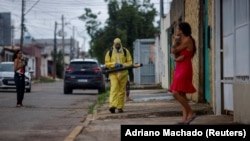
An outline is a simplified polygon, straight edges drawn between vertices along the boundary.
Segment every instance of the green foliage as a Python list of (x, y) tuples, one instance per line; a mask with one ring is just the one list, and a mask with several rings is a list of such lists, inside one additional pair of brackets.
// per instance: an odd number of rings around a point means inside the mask
[(106, 101), (109, 96), (109, 91), (106, 92), (102, 94), (99, 94), (97, 98), (97, 101), (96, 102), (89, 106), (88, 114), (93, 114), (95, 109), (101, 108), (100, 107), (104, 104), (105, 104)]
[(63, 63), (63, 59), (64, 59), (61, 51), (59, 51), (59, 53), (57, 55), (56, 72), (58, 78), (62, 78), (63, 76), (64, 70)]
[[(63, 56), (61, 51), (58, 51), (60, 52), (56, 54), (56, 75), (58, 78), (62, 78), (63, 76), (64, 71), (63, 60)], [(54, 56), (54, 52), (52, 50), (51, 55), (52, 56)]]
[(89, 108), (88, 113), (89, 114), (93, 114), (94, 112), (94, 110), (96, 103), (95, 103), (91, 105), (89, 105), (88, 110)]
[(91, 12), (93, 11), (89, 8), (85, 8), (84, 11), (85, 9), (85, 13), (80, 16), (79, 19), (85, 21), (85, 27), (87, 31), (87, 33), (91, 36), (89, 37), (94, 38), (96, 33), (99, 30), (97, 30), (101, 24), (102, 23), (96, 20), (98, 16), (96, 16), (100, 14), (101, 13), (97, 13), (97, 15)]
[(51, 78), (45, 77), (41, 77), (32, 81), (35, 81), (33, 82), (40, 83), (50, 83), (55, 82), (55, 80)]
[(105, 26), (99, 29), (101, 22), (98, 21), (98, 15), (93, 13), (92, 13), (91, 9), (86, 8), (84, 13), (78, 18), (85, 22), (86, 29), (91, 38), (89, 54), (93, 57), (96, 58), (99, 62), (104, 63), (104, 59), (106, 52), (113, 44), (114, 38), (119, 37), (122, 41), (122, 45), (127, 48), (133, 56), (133, 42), (137, 39), (155, 38), (153, 37), (157, 31), (157, 27), (154, 26), (154, 19), (156, 16), (156, 10), (150, 2), (150, 0), (143, 0), (143, 2), (136, 0), (124, 0), (120, 1), (114, 0), (105, 0), (107, 3), (109, 17), (106, 21)]

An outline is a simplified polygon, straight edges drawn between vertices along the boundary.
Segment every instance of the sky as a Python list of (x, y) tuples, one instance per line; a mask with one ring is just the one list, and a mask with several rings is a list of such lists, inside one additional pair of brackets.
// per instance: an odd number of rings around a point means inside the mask
[[(29, 36), (35, 39), (53, 39), (54, 37), (55, 22), (59, 23), (57, 27), (58, 31), (62, 30), (62, 15), (64, 18), (65, 27), (64, 25), (65, 39), (72, 37), (79, 41), (79, 45), (81, 50), (87, 51), (89, 48), (88, 41), (89, 43), (90, 39), (85, 29), (84, 22), (77, 18), (84, 13), (84, 8), (91, 8), (94, 14), (100, 12), (102, 13), (98, 16), (98, 20), (104, 23), (108, 17), (107, 10), (107, 4), (102, 0), (25, 0), (25, 25), (27, 28), (27, 32), (25, 32), (24, 36)], [(22, 4), (22, 0), (0, 0), (0, 12), (11, 12), (11, 21), (14, 28), (14, 39), (20, 39), (21, 33), (21, 18)], [(158, 12), (158, 21), (159, 19), (159, 6), (160, 0), (151, 0)], [(164, 7), (169, 9), (169, 2), (172, 0), (164, 0)], [(63, 37), (57, 36), (57, 40), (58, 39)], [(164, 13), (168, 13), (167, 9)]]

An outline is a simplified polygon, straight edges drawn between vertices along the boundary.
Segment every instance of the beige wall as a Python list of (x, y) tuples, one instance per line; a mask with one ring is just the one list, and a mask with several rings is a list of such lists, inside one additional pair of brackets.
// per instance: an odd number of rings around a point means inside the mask
[[(203, 31), (204, 33), (203, 22), (204, 18), (202, 14), (203, 10), (204, 7), (199, 7), (202, 6), (202, 1), (198, 0), (177, 0), (179, 1), (174, 1), (171, 6), (172, 15), (171, 18), (171, 25), (172, 25), (177, 22), (178, 18), (179, 17), (183, 17), (182, 21), (185, 21), (189, 23), (192, 29), (192, 35), (196, 43), (197, 50), (195, 55), (192, 61), (194, 74), (193, 77), (193, 82), (197, 90), (196, 94), (190, 95), (189, 94), (189, 98), (196, 102), (203, 102), (204, 98), (204, 78), (205, 78), (203, 74), (204, 69), (204, 62), (203, 64), (204, 59), (203, 48), (204, 40)], [(214, 87), (213, 89), (214, 76), (213, 72), (214, 66), (213, 57), (214, 59), (214, 51), (212, 45), (211, 47), (213, 40), (211, 36), (210, 45), (210, 51), (209, 55), (210, 61), (209, 59), (210, 65), (210, 94), (211, 100), (210, 104), (212, 107)], [(212, 12), (213, 8), (213, 1), (209, 0), (208, 3), (208, 23), (211, 29), (211, 34), (213, 31), (213, 22), (212, 18), (213, 16)], [(181, 7), (176, 6), (176, 5), (180, 4), (181, 6), (182, 2), (184, 2), (184, 11), (176, 13), (172, 14), (173, 13)], [(184, 15), (181, 14), (183, 13)]]
[(200, 19), (196, 17), (199, 17), (199, 11), (200, 9), (199, 4), (199, 0), (185, 0), (185, 10), (184, 21), (185, 21), (189, 23), (192, 29), (192, 35), (196, 43), (197, 50), (195, 55), (192, 61), (193, 67), (193, 71), (194, 75), (193, 78), (193, 82), (197, 90), (198, 91), (194, 94), (189, 97), (194, 101), (198, 102), (199, 83), (199, 58), (198, 60), (199, 52), (200, 52), (199, 49), (199, 23)]
[[(203, 86), (204, 81), (203, 78), (200, 78), (200, 75), (202, 75), (200, 71), (203, 63), (199, 61), (203, 61), (204, 57), (202, 53), (203, 41), (204, 43), (202, 32), (204, 31), (198, 31), (200, 30), (204, 30), (204, 28), (199, 26), (202, 26), (203, 17), (201, 16), (200, 15), (203, 10), (200, 6), (200, 0), (185, 0), (185, 13), (184, 20), (189, 23), (190, 23), (192, 30), (192, 35), (196, 42), (197, 51), (196, 54), (193, 59), (193, 65), (194, 73), (193, 82), (195, 86), (197, 89), (197, 93), (191, 97), (192, 99), (193, 100), (197, 102), (204, 97)], [(211, 37), (210, 44), (210, 50), (209, 55), (210, 61), (209, 59), (210, 65), (210, 88), (211, 88), (210, 92), (210, 96), (212, 99), (213, 91), (212, 85), (214, 81), (212, 71), (213, 67), (214, 69), (213, 59), (214, 55), (213, 54), (212, 40), (212, 38)], [(208, 3), (208, 23), (211, 29), (211, 33), (213, 30), (213, 22), (212, 18), (213, 16), (212, 12), (213, 6), (213, 1), (209, 0)], [(212, 107), (212, 103), (213, 101), (211, 98), (210, 106), (211, 105)]]
[(171, 21), (170, 19), (170, 25), (176, 24), (179, 20), (183, 20), (184, 13), (185, 9), (184, 6), (185, 0), (174, 0), (171, 2), (170, 17)]

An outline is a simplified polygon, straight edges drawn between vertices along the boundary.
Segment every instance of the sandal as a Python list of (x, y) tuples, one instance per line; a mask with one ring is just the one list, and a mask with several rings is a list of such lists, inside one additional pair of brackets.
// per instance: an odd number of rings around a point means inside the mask
[(185, 122), (177, 122), (176, 125), (189, 125)]
[(187, 125), (186, 121), (179, 121), (175, 124), (178, 125)]
[(188, 119), (188, 120), (184, 123), (189, 124), (198, 117), (196, 115), (195, 113), (193, 116)]

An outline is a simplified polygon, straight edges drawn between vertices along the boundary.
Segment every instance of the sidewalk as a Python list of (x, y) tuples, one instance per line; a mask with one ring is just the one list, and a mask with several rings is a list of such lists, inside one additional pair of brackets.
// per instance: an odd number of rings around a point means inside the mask
[[(108, 102), (103, 105), (100, 109), (96, 109), (95, 114), (91, 115), (88, 115), (84, 122), (77, 127), (71, 133), (65, 140), (66, 141), (120, 141), (120, 131), (121, 125), (128, 125), (126, 124), (135, 125), (139, 124), (146, 125), (173, 125), (180, 121), (182, 112), (179, 104), (166, 90), (158, 89), (144, 89), (140, 90), (132, 90), (130, 95), (135, 101), (127, 102), (125, 104), (124, 113), (120, 113), (110, 114), (109, 109)], [(217, 125), (234, 124), (232, 115), (223, 115), (217, 116), (213, 114), (208, 104), (204, 104), (189, 102), (196, 113), (198, 117), (190, 124), (197, 125)]]

